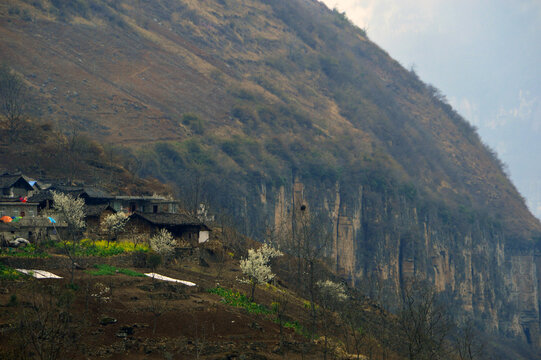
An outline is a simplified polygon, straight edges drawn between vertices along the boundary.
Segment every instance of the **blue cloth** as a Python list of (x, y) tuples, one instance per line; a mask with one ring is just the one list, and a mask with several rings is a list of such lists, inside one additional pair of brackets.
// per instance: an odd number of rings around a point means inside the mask
[(49, 221), (54, 224), (55, 222), (56, 224), (56, 220), (51, 217), (48, 217)]

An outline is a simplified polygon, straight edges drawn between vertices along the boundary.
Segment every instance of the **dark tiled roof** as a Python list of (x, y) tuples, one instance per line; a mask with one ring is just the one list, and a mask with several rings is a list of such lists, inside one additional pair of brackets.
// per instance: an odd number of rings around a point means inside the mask
[(32, 196), (28, 199), (28, 201), (33, 202), (41, 202), (47, 200), (52, 200), (53, 198), (52, 192), (48, 190), (44, 191), (42, 191)]
[(14, 185), (19, 181), (22, 180), (28, 189), (30, 190), (34, 189), (32, 187), (25, 178), (25, 177), (19, 174), (18, 175), (2, 174), (4, 175), (0, 175), (0, 188), (9, 188)]
[(179, 203), (179, 200), (169, 199), (159, 197), (151, 196), (115, 196), (114, 198), (118, 200), (122, 200), (129, 201), (131, 200), (136, 201), (147, 201), (151, 202), (172, 203)]
[(203, 227), (208, 228), (205, 224), (196, 218), (192, 216), (184, 214), (174, 213), (149, 213), (135, 212), (132, 216), (137, 216), (142, 218), (146, 220), (155, 225), (167, 226), (167, 225), (171, 226), (188, 225), (199, 226)]
[(49, 188), (51, 190), (69, 194), (73, 196), (78, 197), (82, 196), (86, 194), (88, 197), (95, 198), (113, 198), (113, 196), (108, 193), (104, 190), (96, 187), (88, 186), (76, 186), (58, 185), (54, 185)]
[(25, 206), (37, 206), (38, 204), (38, 202), (26, 201), (28, 202), (23, 202), (18, 199), (14, 198), (1, 198), (0, 196), (0, 203), (5, 204), (3, 205), (11, 204)]
[(56, 191), (62, 193), (71, 195), (75, 197), (79, 197), (85, 194), (90, 198), (99, 198), (108, 199), (113, 198), (111, 195), (100, 189), (91, 187), (80, 187), (60, 186), (56, 185), (51, 187), (47, 190), (41, 191), (29, 198), (29, 201), (40, 202), (53, 199), (52, 191)]
[(108, 209), (112, 211), (112, 212), (116, 212), (114, 209), (107, 204), (100, 204), (98, 205), (85, 205), (84, 212), (86, 217), (87, 216), (99, 216), (104, 210)]

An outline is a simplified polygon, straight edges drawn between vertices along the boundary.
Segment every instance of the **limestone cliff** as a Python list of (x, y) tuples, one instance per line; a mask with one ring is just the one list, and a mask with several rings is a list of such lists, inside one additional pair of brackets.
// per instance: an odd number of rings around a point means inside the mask
[(539, 308), (540, 304), (541, 256), (532, 248), (512, 248), (501, 229), (489, 219), (471, 216), (466, 224), (446, 223), (445, 215), (431, 204), (419, 209), (414, 202), (401, 195), (390, 196), (371, 191), (367, 186), (360, 186), (357, 192), (344, 194), (340, 191), (340, 184), (325, 190), (306, 187), (298, 179), (287, 186), (281, 186), (269, 197), (274, 205), (274, 221), (276, 226), (290, 223), (294, 212), (304, 206), (326, 212), (331, 220), (332, 240), (327, 249), (327, 255), (333, 260), (337, 270), (354, 285), (364, 288), (367, 292), (390, 307), (396, 306), (404, 282), (414, 277), (428, 279), (441, 294), (449, 301), (449, 305), (458, 317), (471, 316), (482, 321), (486, 331), (520, 338), (535, 346), (541, 345)]

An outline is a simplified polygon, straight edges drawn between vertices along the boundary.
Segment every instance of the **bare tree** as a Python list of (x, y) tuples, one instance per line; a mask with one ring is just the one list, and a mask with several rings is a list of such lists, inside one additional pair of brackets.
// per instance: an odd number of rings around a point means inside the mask
[(327, 360), (328, 346), (328, 338), (334, 311), (336, 311), (341, 303), (347, 299), (347, 296), (343, 284), (337, 283), (329, 280), (317, 282), (317, 295), (320, 311), (320, 316), (324, 339), (324, 359)]
[(21, 125), (25, 108), (25, 102), (26, 88), (21, 78), (16, 74), (11, 71), (3, 64), (0, 68), (0, 113), (4, 119), (10, 134), (10, 142), (14, 139)]
[(149, 309), (151, 313), (152, 313), (154, 317), (153, 322), (153, 329), (152, 334), (155, 335), (158, 320), (165, 312), (169, 311), (169, 304), (167, 300), (164, 295), (157, 292), (160, 286), (158, 282), (153, 278), (153, 286), (151, 290), (149, 295), (150, 305)]
[(317, 317), (316, 304), (317, 288), (316, 284), (319, 279), (317, 271), (321, 261), (324, 257), (327, 246), (330, 242), (331, 237), (331, 223), (329, 218), (322, 213), (311, 213), (305, 206), (301, 206), (296, 211), (290, 223), (283, 223), (276, 226), (269, 226), (267, 230), (267, 241), (278, 246), (285, 252), (294, 257), (294, 263), (291, 269), (298, 288), (302, 290), (308, 298), (310, 303), (309, 307), (312, 325), (312, 332), (315, 333), (317, 325)]
[(200, 326), (201, 331), (199, 331), (199, 326), (200, 322), (195, 319), (194, 320), (194, 324), (197, 324), (195, 328), (194, 349), (195, 353), (195, 357), (196, 359), (200, 359), (207, 345), (207, 341), (206, 336), (207, 332), (205, 323), (201, 324), (201, 328)]
[(313, 331), (315, 333), (317, 321), (316, 301), (317, 293), (317, 285), (318, 277), (316, 273), (318, 262), (323, 258), (326, 248), (330, 241), (331, 235), (329, 226), (330, 222), (323, 214), (310, 214), (305, 211), (303, 211), (297, 216), (293, 229), (292, 243), (294, 247), (294, 251), (298, 257), (298, 261), (297, 274), (300, 288), (304, 287), (309, 296)]
[(279, 325), (280, 343), (280, 350), (283, 351), (284, 342), (285, 338), (284, 334), (285, 314), (289, 304), (289, 297), (287, 292), (281, 289), (277, 288), (275, 294), (274, 300), (272, 304), (272, 308), (276, 315), (276, 321)]
[(61, 291), (58, 288), (49, 286), (38, 286), (36, 280), (32, 285), (34, 288), (30, 296), (25, 304), (21, 304), (21, 308), (18, 312), (16, 335), (17, 334), (20, 347), (18, 356), (21, 358), (34, 358), (34, 356), (41, 360), (52, 360), (61, 358), (65, 351), (75, 344), (77, 331), (70, 312), (71, 306), (73, 299), (73, 295), (69, 290)]
[(410, 360), (431, 360), (442, 359), (449, 354), (450, 350), (447, 342), (447, 336), (450, 335), (453, 325), (445, 309), (444, 304), (437, 300), (437, 295), (433, 287), (424, 281), (414, 280), (404, 288), (402, 307), (398, 315), (398, 319), (399, 327), (407, 349), (407, 353)]
[[(341, 309), (340, 313), (342, 320), (347, 326), (344, 327), (345, 338), (346, 342), (347, 350), (350, 354), (352, 351), (350, 348), (350, 340), (351, 338), (353, 349), (359, 360), (363, 345), (368, 345), (370, 339), (368, 339), (368, 331), (363, 327), (363, 323), (361, 318), (362, 310), (352, 302), (348, 302)], [(368, 359), (371, 359), (370, 354)]]
[(483, 342), (479, 341), (479, 337), (476, 331), (472, 321), (473, 320), (469, 319), (457, 327), (457, 331), (453, 338), (453, 340), (455, 351), (458, 356), (460, 360), (470, 360), (483, 359), (484, 351), (484, 347)]

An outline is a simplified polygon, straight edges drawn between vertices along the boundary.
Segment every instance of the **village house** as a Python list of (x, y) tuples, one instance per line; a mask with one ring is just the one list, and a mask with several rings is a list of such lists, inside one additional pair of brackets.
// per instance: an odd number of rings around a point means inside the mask
[(28, 201), (24, 202), (16, 198), (4, 198), (0, 200), (0, 218), (4, 216), (8, 216), (12, 218), (20, 217), (22, 218), (27, 217), (34, 217), (38, 216), (38, 203)]
[(13, 174), (5, 173), (0, 176), (0, 198), (18, 198), (22, 197), (31, 196), (34, 192), (36, 190), (33, 186), (36, 182), (26, 177), (21, 174)]
[(123, 211), (129, 213), (137, 212), (148, 213), (176, 213), (180, 209), (178, 200), (167, 199), (163, 197), (155, 196), (117, 196), (110, 200), (110, 206), (116, 210), (114, 211)]
[(86, 226), (86, 235), (91, 237), (100, 236), (104, 236), (107, 234), (102, 234), (101, 225), (104, 219), (108, 216), (117, 212), (108, 204), (98, 204), (96, 205), (85, 205), (84, 209)]
[(136, 232), (141, 234), (145, 234), (148, 239), (156, 234), (160, 229), (164, 228), (170, 232), (175, 239), (192, 244), (203, 243), (209, 240), (210, 231), (209, 227), (194, 217), (185, 214), (175, 213), (150, 213), (134, 212), (131, 216), (126, 226), (126, 233), (132, 233)]
[(5, 174), (0, 177), (0, 217), (5, 215), (10, 217), (5, 224), (0, 222), (0, 239), (8, 240), (14, 237), (22, 237), (32, 241), (39, 241), (45, 239), (58, 239), (57, 228), (61, 236), (66, 226), (59, 218), (56, 227), (47, 218), (54, 213), (53, 192), (68, 194), (76, 198), (82, 198), (85, 202), (84, 208), (86, 227), (85, 235), (94, 238), (99, 238), (105, 236), (101, 231), (101, 225), (106, 216), (122, 211), (130, 216), (124, 232), (119, 238), (129, 238), (135, 234), (143, 235), (148, 239), (157, 233), (160, 229), (165, 228), (180, 242), (184, 241), (191, 244), (196, 244), (208, 241), (210, 230), (201, 220), (200, 216), (196, 217), (179, 213), (181, 209), (179, 201), (158, 196), (113, 196), (99, 188), (91, 186), (72, 186), (56, 184), (40, 186), (41, 184), (28, 178), (21, 174)]
[(6, 247), (7, 241), (15, 239), (20, 237), (28, 240), (33, 243), (51, 240), (60, 240), (59, 233), (65, 236), (67, 227), (65, 223), (60, 221), (55, 224), (51, 223), (47, 217), (27, 217), (23, 218), (18, 221), (14, 221), (7, 223), (0, 222), (0, 243)]
[(75, 198), (83, 198), (87, 206), (100, 205), (109, 205), (110, 202), (114, 197), (103, 190), (94, 187), (90, 187), (55, 185), (51, 185), (47, 190), (41, 191), (30, 197), (28, 200), (39, 204), (38, 207), (39, 212), (49, 210), (54, 207), (53, 200), (53, 192), (64, 193), (72, 196)]

